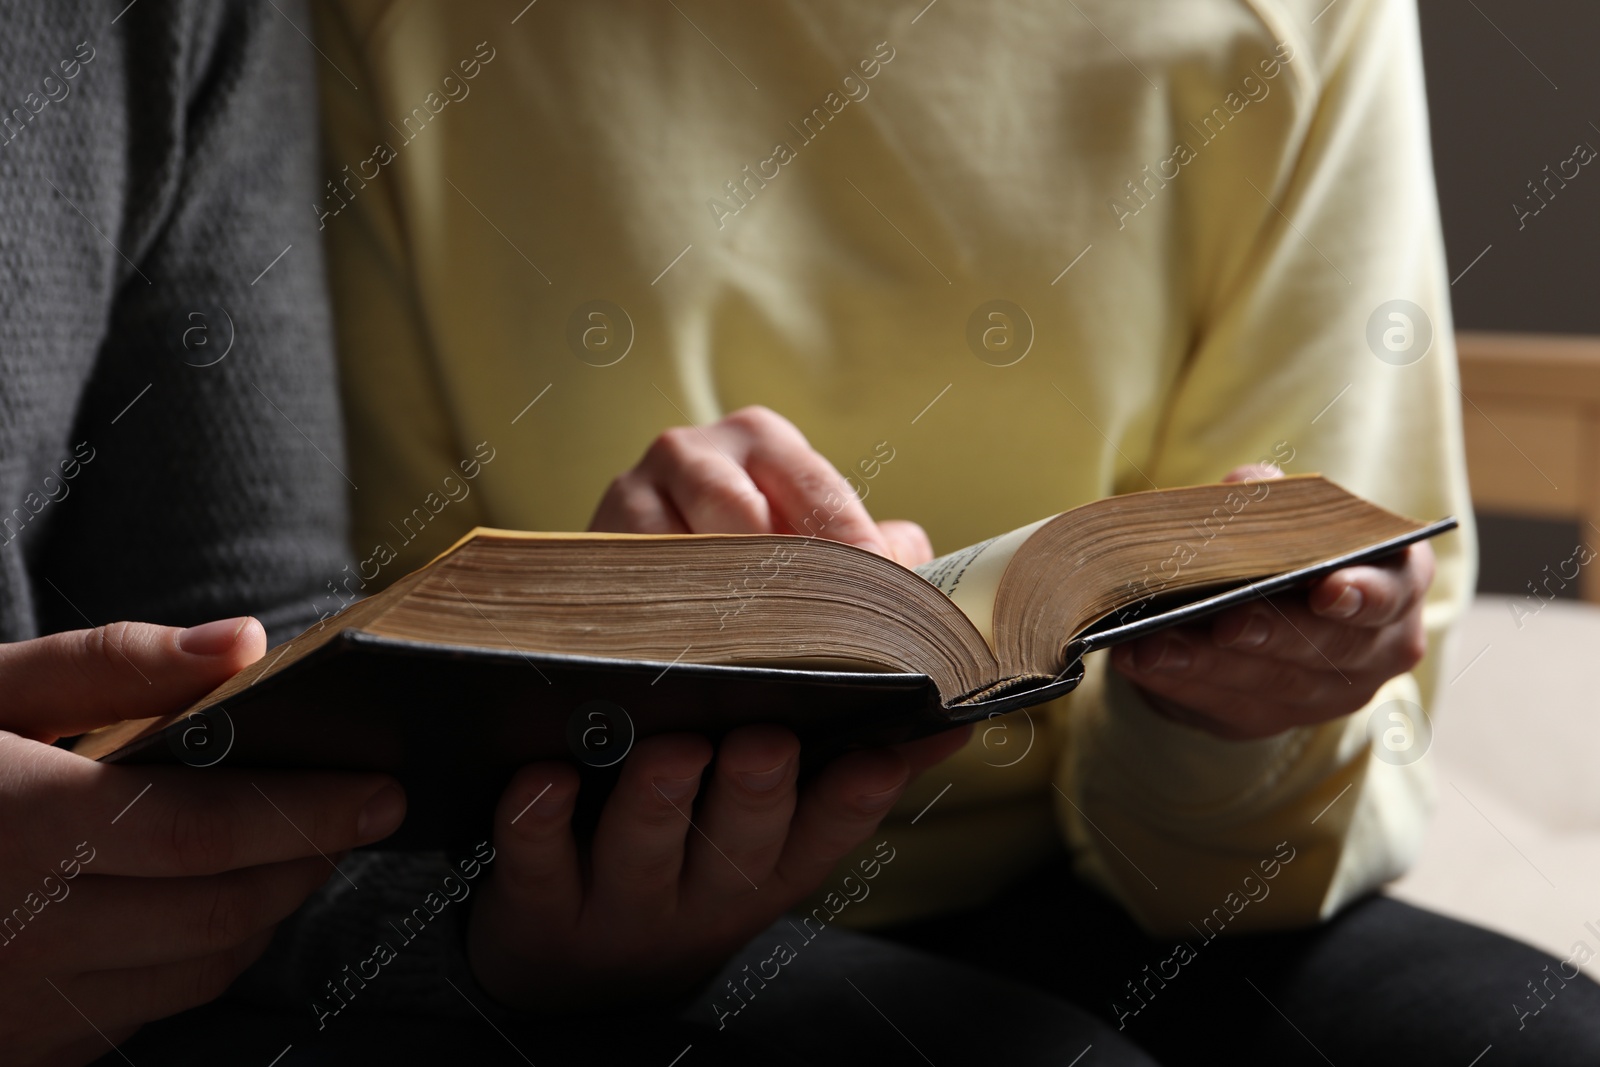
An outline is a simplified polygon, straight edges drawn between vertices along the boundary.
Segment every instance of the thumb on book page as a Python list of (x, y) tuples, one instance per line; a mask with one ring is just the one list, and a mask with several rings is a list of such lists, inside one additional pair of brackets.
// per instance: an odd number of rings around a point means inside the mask
[(186, 629), (143, 623), (120, 622), (90, 629), (63, 632), (36, 639), (0, 645), (0, 728), (43, 741), (83, 732), (124, 719), (148, 717), (178, 711), (204, 695), (265, 653), (266, 637), (259, 621), (249, 617), (221, 620)]

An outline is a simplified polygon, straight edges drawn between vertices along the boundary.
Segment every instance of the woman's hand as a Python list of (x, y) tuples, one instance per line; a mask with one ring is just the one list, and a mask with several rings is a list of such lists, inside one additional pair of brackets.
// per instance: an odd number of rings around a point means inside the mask
[(391, 779), (371, 774), (241, 772), (102, 765), (43, 742), (128, 718), (147, 717), (187, 706), (264, 653), (265, 635), (257, 621), (243, 617), (184, 630), (129, 622), (0, 646), (0, 960), (0, 1046), (6, 1063), (71, 1065), (91, 1062), (145, 1023), (212, 1000), (265, 949), (274, 927), (330, 876), (338, 853), (391, 834), (403, 817), (405, 801)]
[[(1213, 619), (1167, 630), (1114, 648), (1111, 665), (1140, 688), (1158, 712), (1224, 738), (1249, 739), (1273, 736), (1295, 726), (1318, 724), (1362, 709), (1385, 682), (1412, 669), (1427, 650), (1422, 608), (1434, 574), (1434, 557), (1428, 544), (1418, 542), (1390, 561), (1341, 569), (1315, 582), (1307, 591), (1285, 594), (1232, 608)], [(1231, 472), (1226, 481), (1282, 476), (1277, 468), (1245, 467)]]
[(478, 982), (501, 1003), (526, 1010), (555, 1013), (584, 1011), (599, 1003), (661, 1006), (691, 993), (752, 937), (821, 885), (838, 861), (870, 837), (913, 776), (959, 749), (971, 730), (960, 729), (894, 748), (856, 751), (834, 760), (801, 790), (797, 785), (799, 745), (791, 731), (773, 726), (749, 726), (728, 733), (714, 755), (711, 741), (696, 735), (663, 735), (642, 741), (630, 752), (585, 855), (570, 827), (580, 777), (569, 764), (541, 763), (522, 768), (503, 794), (494, 825), (494, 872), (474, 906), (469, 928), (469, 956)]
[(589, 530), (625, 533), (772, 533), (822, 537), (856, 545), (912, 568), (934, 557), (927, 535), (918, 524), (902, 520), (874, 521), (847, 482), (792, 423), (767, 408), (752, 405), (706, 427), (676, 427), (661, 433), (636, 466), (613, 480), (592, 518)]

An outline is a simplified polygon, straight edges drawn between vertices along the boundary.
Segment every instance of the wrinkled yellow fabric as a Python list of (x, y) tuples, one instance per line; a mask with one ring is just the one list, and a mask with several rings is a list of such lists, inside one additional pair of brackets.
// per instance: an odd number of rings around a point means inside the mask
[[(606, 487), (663, 429), (760, 402), (786, 414), (861, 490), (875, 516), (914, 518), (943, 553), (1106, 494), (1215, 480), (1236, 465), (1275, 457), (1288, 472), (1318, 471), (1386, 506), (1422, 519), (1468, 514), (1453, 348), (1414, 9), (1400, 0), (1116, 0), (893, 3), (834, 0), (460, 4), (437, 0), (328, 0), (318, 11), (327, 132), (327, 196), (315, 205), (330, 253), (342, 349), (364, 592), (381, 587), (474, 525), (581, 530)], [(1222, 903), (1285, 840), (1296, 850), (1265, 899), (1240, 912), (1233, 929), (1309, 922), (1401, 872), (1416, 851), (1431, 799), (1426, 760), (1400, 767), (1372, 757), (1365, 713), (1255, 743), (1224, 742), (1158, 717), (1098, 663), (1073, 698), (984, 725), (963, 752), (916, 783), (885, 826), (897, 859), (849, 921), (881, 923), (980, 902), (1064, 840), (1079, 866), (1153, 930), (1180, 931)], [(1434, 647), (1420, 671), (1392, 682), (1377, 699), (1431, 700), (1441, 637), (1470, 594), (1471, 528), (1434, 542), (1440, 565), (1426, 613)]]

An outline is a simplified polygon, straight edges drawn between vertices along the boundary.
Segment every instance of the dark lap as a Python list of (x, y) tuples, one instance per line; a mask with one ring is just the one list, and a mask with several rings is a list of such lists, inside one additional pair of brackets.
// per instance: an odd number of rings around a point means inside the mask
[(716, 1025), (716, 1035), (745, 1039), (791, 1054), (804, 1064), (936, 1064), (940, 1067), (999, 1064), (1020, 1067), (1155, 1067), (1154, 1061), (1091, 1014), (1043, 991), (875, 936), (829, 927), (807, 940), (802, 930), (783, 920), (756, 939), (723, 972), (707, 992), (704, 1005), (692, 1006), (684, 1018)]
[[(1047, 990), (1092, 1012), (1168, 1067), (1192, 1064), (1361, 1065), (1470, 1064), (1491, 1046), (1480, 1067), (1600, 1065), (1600, 986), (1531, 946), (1382, 896), (1368, 897), (1313, 930), (1188, 941), (1191, 952), (1175, 953), (1175, 945), (1151, 940), (1114, 904), (1074, 879), (1063, 860), (1034, 875), (993, 907), (893, 931), (890, 936)], [(1538, 984), (1545, 1008), (1530, 993), (1528, 982)]]
[[(591, 1016), (559, 1023), (505, 1018), (438, 1021), (415, 1017), (343, 1015), (319, 1033), (309, 1025), (310, 1013), (278, 1014), (221, 1002), (148, 1027), (125, 1050), (135, 1064), (188, 1065), (270, 1062), (292, 1042), (293, 1048), (273, 1067), (305, 1067), (352, 1063), (408, 1063), (537, 1064), (541, 1067), (629, 1064), (684, 1067), (819, 1067), (824, 1064), (937, 1064), (941, 1067), (1002, 1063), (1009, 1067), (1153, 1067), (1155, 1062), (1090, 1014), (1047, 993), (889, 941), (833, 927), (806, 938), (784, 920), (755, 940), (678, 1019), (648, 1018), (609, 1009), (598, 999)], [(769, 962), (779, 940), (794, 947), (782, 967)], [(113, 1052), (99, 1062), (124, 1064)], [(737, 998), (726, 987), (730, 979), (739, 985)]]
[(346, 1014), (320, 1032), (304, 1023), (308, 1013), (264, 1009), (223, 1000), (147, 1026), (118, 1052), (108, 1050), (95, 1067), (211, 1067), (216, 1064), (255, 1064), (276, 1067), (331, 1067), (358, 1064), (471, 1064), (475, 1067), (579, 1067), (634, 1063), (665, 1067), (728, 1067), (755, 1063), (777, 1067), (810, 1066), (735, 1035), (719, 1035), (707, 1028), (674, 1019), (628, 1017), (597, 1005), (594, 1016), (560, 1022), (516, 1020), (491, 1010), (494, 1017), (432, 1019), (418, 1015)]
[[(1191, 941), (1187, 953), (1145, 937), (1118, 907), (1074, 879), (1063, 860), (1036, 873), (986, 908), (869, 936), (833, 927), (811, 936), (784, 920), (759, 937), (676, 1019), (632, 1016), (597, 1002), (592, 1016), (559, 1024), (494, 1015), (453, 1021), (350, 1015), (315, 1033), (307, 1011), (277, 1014), (221, 1003), (148, 1027), (125, 1051), (138, 1064), (270, 1063), (292, 1042), (277, 1067), (355, 1062), (457, 1062), (555, 1065), (629, 1063), (706, 1067), (753, 1064), (789, 1067), (842, 1063), (1095, 1067), (1099, 1065), (1407, 1065), (1431, 1063), (1496, 1067), (1600, 1065), (1600, 987), (1528, 945), (1383, 897), (1369, 897), (1311, 930)], [(113, 1052), (102, 1063), (126, 1063)]]

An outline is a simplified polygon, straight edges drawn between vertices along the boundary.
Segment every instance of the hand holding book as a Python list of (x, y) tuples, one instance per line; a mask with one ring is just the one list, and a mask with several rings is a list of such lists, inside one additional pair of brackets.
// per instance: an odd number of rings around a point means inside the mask
[(747, 726), (732, 731), (715, 747), (702, 735), (678, 734), (647, 738), (633, 749), (583, 853), (573, 826), (580, 776), (569, 763), (540, 762), (519, 770), (502, 796), (494, 820), (495, 867), (470, 916), (468, 955), (479, 983), (502, 1004), (549, 1013), (590, 1010), (599, 995), (610, 1005), (669, 1003), (693, 992), (742, 945), (821, 885), (842, 858), (868, 840), (913, 777), (962, 746), (970, 729), (947, 732), (900, 746), (854, 751), (835, 760), (808, 781), (799, 782), (800, 746), (793, 733), (778, 726)]
[[(198, 697), (264, 654), (266, 635), (254, 618), (234, 618), (185, 629), (127, 622), (0, 645), (0, 783), (0, 1043), (6, 1063), (85, 1063), (144, 1024), (211, 1000), (266, 949), (275, 926), (330, 878), (330, 857), (389, 835), (403, 818), (405, 803), (392, 779), (375, 774), (223, 770), (198, 776), (185, 767), (135, 768), (93, 763), (50, 744), (55, 738), (123, 719), (150, 715)], [(97, 1031), (85, 1032), (84, 1017), (93, 1018)]]
[[(1308, 589), (1230, 608), (1206, 621), (1179, 626), (1117, 646), (1111, 653), (1112, 666), (1135, 684), (1158, 713), (1224, 738), (1245, 739), (1269, 737), (1296, 726), (1317, 724), (1364, 708), (1384, 683), (1416, 666), (1427, 648), (1422, 609), (1434, 572), (1433, 552), (1427, 542), (1418, 542), (1386, 561), (1343, 568), (1315, 581)], [(1283, 477), (1276, 467), (1238, 467), (1224, 481)]]

